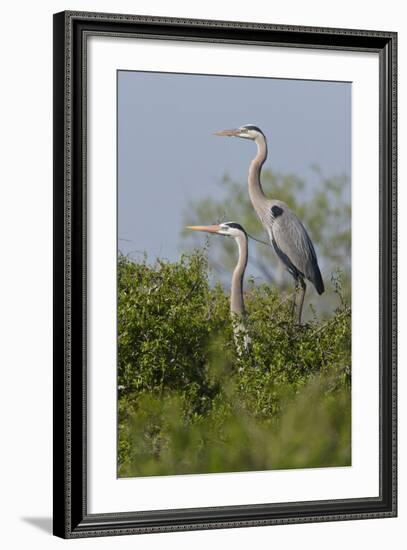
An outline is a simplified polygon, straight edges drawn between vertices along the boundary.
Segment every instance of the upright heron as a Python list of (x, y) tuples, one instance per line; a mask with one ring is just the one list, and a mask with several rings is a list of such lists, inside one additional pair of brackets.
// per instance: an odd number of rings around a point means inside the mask
[(318, 264), (317, 258), (313, 244), (303, 224), (291, 209), (283, 201), (267, 199), (263, 191), (260, 178), (262, 167), (267, 157), (267, 140), (262, 131), (256, 126), (249, 124), (236, 129), (219, 131), (215, 134), (221, 136), (237, 137), (254, 141), (257, 146), (257, 154), (250, 164), (248, 176), (248, 191), (253, 206), (258, 216), (269, 236), (272, 245), (278, 256), (294, 279), (295, 283), (295, 294), (293, 304), (293, 313), (296, 305), (296, 298), (299, 288), (301, 292), (298, 314), (298, 322), (301, 323), (302, 312), (306, 288), (305, 278), (314, 284), (318, 294), (324, 293), (324, 285)]
[(230, 306), (234, 335), (238, 352), (241, 353), (242, 349), (241, 343), (243, 343), (243, 350), (248, 351), (250, 343), (250, 338), (247, 332), (246, 321), (246, 313), (243, 295), (243, 286), (244, 276), (248, 260), (248, 237), (246, 232), (242, 226), (235, 222), (226, 222), (217, 225), (201, 226), (188, 226), (188, 228), (193, 230), (219, 234), (224, 236), (233, 237), (237, 245), (239, 254), (237, 263), (233, 272), (231, 285)]

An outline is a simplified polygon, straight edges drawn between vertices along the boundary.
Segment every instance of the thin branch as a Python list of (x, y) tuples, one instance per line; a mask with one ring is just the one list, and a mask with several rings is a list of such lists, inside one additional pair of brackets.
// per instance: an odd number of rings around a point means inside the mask
[(343, 317), (350, 312), (346, 309), (334, 317), (323, 324), (310, 335), (313, 336), (319, 333), (324, 330), (329, 326), (334, 323), (339, 319)]

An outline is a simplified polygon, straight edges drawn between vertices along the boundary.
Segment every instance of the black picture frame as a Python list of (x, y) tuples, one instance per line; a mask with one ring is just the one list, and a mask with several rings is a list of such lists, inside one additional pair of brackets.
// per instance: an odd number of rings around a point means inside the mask
[[(64, 538), (255, 526), (295, 523), (393, 517), (397, 515), (396, 348), (397, 256), (396, 243), (397, 109), (397, 34), (393, 32), (273, 25), (224, 21), (199, 20), (66, 11), (54, 15), (54, 433), (54, 534)], [(100, 33), (113, 36), (134, 35), (163, 39), (248, 44), (372, 52), (378, 53), (380, 62), (380, 144), (379, 148), (380, 180), (380, 345), (378, 350), (380, 367), (380, 493), (378, 498), (356, 498), (352, 499), (186, 509), (100, 514), (89, 514), (87, 510), (87, 465), (86, 460), (87, 438), (86, 303), (87, 289), (86, 266), (86, 42), (88, 37)]]

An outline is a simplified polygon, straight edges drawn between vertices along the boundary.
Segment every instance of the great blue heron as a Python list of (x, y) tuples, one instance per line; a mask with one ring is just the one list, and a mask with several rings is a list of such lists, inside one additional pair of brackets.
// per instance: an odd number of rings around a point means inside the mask
[(248, 260), (248, 235), (242, 226), (235, 222), (225, 222), (220, 224), (205, 226), (188, 226), (188, 228), (193, 230), (219, 234), (224, 236), (233, 237), (237, 245), (239, 254), (237, 263), (233, 272), (231, 285), (230, 306), (235, 340), (238, 352), (242, 353), (242, 343), (245, 351), (249, 350), (250, 338), (247, 332), (246, 321), (246, 314), (243, 295), (243, 286), (244, 276)]
[(238, 137), (255, 141), (257, 148), (257, 154), (250, 164), (248, 176), (248, 191), (253, 206), (261, 222), (268, 233), (271, 243), (278, 256), (294, 279), (295, 283), (295, 294), (293, 304), (293, 313), (295, 308), (297, 292), (301, 289), (298, 318), (300, 324), (306, 288), (305, 278), (312, 282), (319, 294), (324, 293), (324, 286), (313, 244), (303, 224), (291, 209), (282, 201), (269, 199), (265, 196), (261, 185), (260, 176), (262, 167), (267, 157), (267, 140), (262, 131), (256, 126), (249, 124), (236, 129), (217, 131), (216, 135), (223, 136)]

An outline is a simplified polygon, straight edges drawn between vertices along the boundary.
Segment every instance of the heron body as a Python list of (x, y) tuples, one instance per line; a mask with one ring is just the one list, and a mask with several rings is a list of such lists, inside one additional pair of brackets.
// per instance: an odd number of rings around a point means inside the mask
[(234, 336), (238, 352), (248, 351), (250, 344), (250, 338), (247, 332), (246, 321), (246, 314), (243, 293), (244, 276), (248, 260), (248, 237), (246, 232), (242, 226), (235, 222), (226, 222), (221, 224), (206, 226), (189, 226), (189, 230), (202, 231), (209, 233), (213, 233), (234, 238), (238, 248), (238, 259), (232, 275), (230, 301), (230, 309), (233, 325)]
[[(301, 323), (302, 310), (306, 288), (305, 279), (309, 280), (315, 287), (319, 295), (324, 292), (324, 285), (313, 244), (305, 227), (293, 211), (283, 201), (267, 199), (262, 189), (260, 176), (262, 167), (267, 157), (267, 141), (265, 135), (256, 125), (246, 125), (234, 130), (224, 130), (216, 133), (217, 135), (238, 137), (255, 141), (257, 148), (257, 154), (250, 164), (248, 176), (248, 190), (250, 199), (255, 210), (270, 239), (271, 244), (280, 260), (294, 279), (296, 289), (301, 291), (298, 316), (299, 323)], [(294, 298), (293, 309), (296, 306)]]

